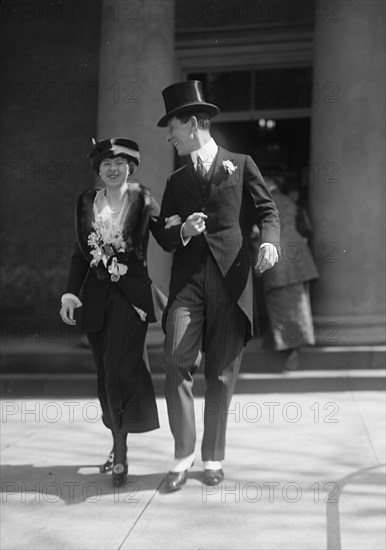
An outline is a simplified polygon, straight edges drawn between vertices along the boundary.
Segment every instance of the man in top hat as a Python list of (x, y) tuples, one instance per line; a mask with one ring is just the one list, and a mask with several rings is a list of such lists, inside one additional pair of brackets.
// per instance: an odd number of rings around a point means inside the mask
[[(201, 450), (205, 484), (216, 485), (224, 479), (222, 464), (224, 458), (227, 412), (236, 383), (244, 346), (253, 334), (253, 293), (251, 263), (248, 248), (248, 240), (254, 223), (260, 228), (262, 239), (255, 268), (262, 272), (272, 267), (278, 260), (277, 244), (280, 240), (280, 227), (277, 209), (258, 169), (250, 156), (228, 152), (217, 145), (210, 133), (211, 118), (219, 112), (219, 107), (205, 101), (200, 80), (175, 83), (162, 91), (167, 113), (158, 121), (158, 127), (167, 127), (167, 139), (175, 148), (179, 156), (186, 156), (186, 164), (172, 174), (168, 179), (161, 206), (159, 241), (166, 250), (174, 251), (168, 302), (164, 315), (166, 375), (165, 390), (170, 426), (175, 442), (175, 458), (166, 479), (167, 491), (179, 490), (186, 481), (188, 469), (193, 465), (196, 439), (193, 393), (193, 376), (200, 364), (201, 352), (205, 353), (204, 371), (206, 383), (204, 415), (204, 431)], [(176, 221), (175, 214), (180, 217), (181, 223), (168, 227)]]

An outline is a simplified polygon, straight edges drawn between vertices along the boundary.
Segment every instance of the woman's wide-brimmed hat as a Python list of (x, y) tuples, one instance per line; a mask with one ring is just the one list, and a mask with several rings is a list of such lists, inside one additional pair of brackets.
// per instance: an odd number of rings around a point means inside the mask
[(126, 157), (129, 161), (133, 161), (137, 167), (140, 163), (139, 145), (134, 141), (127, 138), (117, 137), (98, 141), (93, 140), (93, 148), (88, 157), (91, 161), (93, 169), (98, 172), (100, 163), (103, 159), (115, 156), (121, 156)]
[(169, 120), (173, 117), (178, 115), (195, 111), (200, 111), (207, 112), (211, 118), (212, 117), (218, 114), (220, 110), (216, 105), (206, 102), (203, 93), (202, 82), (197, 80), (192, 80), (173, 84), (164, 89), (162, 93), (166, 109), (166, 113), (158, 122), (157, 126), (162, 127), (166, 127)]

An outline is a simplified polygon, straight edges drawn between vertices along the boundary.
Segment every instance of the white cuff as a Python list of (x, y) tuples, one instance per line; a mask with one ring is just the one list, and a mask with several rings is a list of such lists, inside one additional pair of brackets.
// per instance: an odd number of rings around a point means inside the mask
[(74, 302), (74, 307), (77, 308), (82, 307), (82, 303), (79, 298), (75, 295), (71, 293), (65, 293), (61, 298), (61, 304), (64, 305), (62, 304), (66, 301), (70, 301)]
[(141, 321), (145, 322), (147, 317), (147, 313), (142, 310), (139, 308), (133, 305), (133, 307), (140, 317)]
[(185, 238), (184, 239), (182, 231), (185, 224), (185, 222), (181, 225), (180, 234), (180, 235), (183, 246), (186, 246), (190, 241), (191, 237)]

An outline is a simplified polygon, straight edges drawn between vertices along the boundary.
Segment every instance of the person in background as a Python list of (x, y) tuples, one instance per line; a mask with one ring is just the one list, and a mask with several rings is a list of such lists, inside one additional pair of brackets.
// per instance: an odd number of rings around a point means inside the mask
[[(152, 380), (147, 364), (145, 341), (148, 324), (156, 321), (156, 306), (165, 306), (166, 299), (149, 278), (146, 259), (149, 229), (156, 235), (159, 207), (149, 191), (132, 177), (140, 164), (140, 155), (137, 143), (127, 138), (110, 138), (95, 143), (89, 156), (94, 170), (100, 177), (104, 187), (85, 190), (78, 198), (76, 210), (76, 223), (77, 245), (72, 257), (66, 291), (62, 296), (61, 319), (68, 325), (75, 325), (74, 310), (82, 306), (83, 327), (90, 343), (97, 370), (98, 395), (102, 410), (102, 420), (106, 427), (112, 431), (113, 449), (104, 467), (105, 471), (112, 469), (112, 482), (114, 486), (121, 486), (127, 477), (127, 434), (145, 432), (159, 428), (159, 422)], [(174, 225), (171, 218), (168, 225)]]
[[(309, 282), (318, 278), (318, 271), (308, 244), (308, 240), (311, 236), (311, 224), (305, 211), (299, 213), (299, 206), (288, 196), (282, 192), (286, 184), (286, 180), (283, 174), (273, 172), (265, 177), (266, 183), (278, 208), (281, 226), (281, 238), (280, 242), (282, 253), (281, 260), (270, 270), (264, 273), (261, 277), (262, 287), (268, 321), (268, 345), (273, 349), (283, 353), (286, 357), (285, 363), (288, 370), (299, 368), (300, 360), (299, 351), (301, 347), (315, 344), (315, 338), (309, 291)], [(299, 220), (302, 220), (302, 228), (299, 228)]]

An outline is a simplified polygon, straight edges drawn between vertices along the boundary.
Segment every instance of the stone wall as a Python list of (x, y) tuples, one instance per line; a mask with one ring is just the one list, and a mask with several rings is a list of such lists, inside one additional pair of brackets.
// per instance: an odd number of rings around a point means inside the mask
[(74, 228), (74, 202), (78, 193), (85, 187), (95, 184), (86, 156), (90, 150), (91, 137), (95, 135), (98, 97), (103, 93), (114, 94), (114, 90), (100, 90), (98, 82), (100, 22), (101, 8), (99, 0), (88, 2), (59, 0), (34, 2), (7, 0), (1, 3), (2, 43), (2, 122), (0, 138), (2, 175), (1, 182), (1, 303), (8, 320), (16, 318), (26, 323), (52, 318), (58, 319), (59, 298), (65, 283), (69, 260), (75, 237)]

